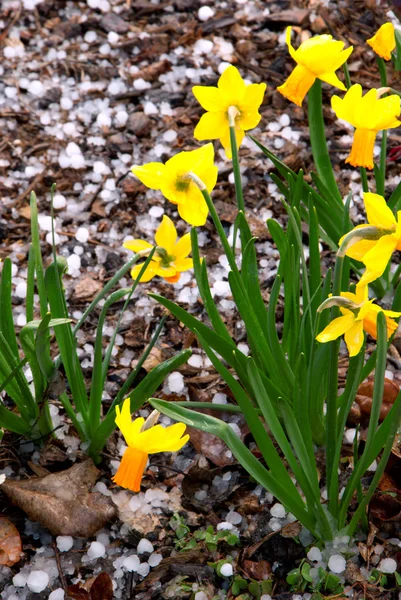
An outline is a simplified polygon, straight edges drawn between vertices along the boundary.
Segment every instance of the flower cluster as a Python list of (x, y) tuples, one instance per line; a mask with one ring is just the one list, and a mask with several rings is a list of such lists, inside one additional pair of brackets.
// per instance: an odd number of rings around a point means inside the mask
[[(291, 44), (291, 27), (287, 27), (286, 38), (289, 53), (297, 64), (287, 80), (277, 88), (282, 95), (299, 106), (317, 79), (347, 93), (343, 97), (333, 96), (331, 104), (337, 117), (350, 123), (355, 129), (353, 144), (346, 162), (352, 165), (372, 169), (376, 133), (400, 126), (400, 101), (397, 95), (388, 95), (389, 88), (371, 89), (364, 96), (360, 84), (351, 85), (348, 90), (335, 72), (345, 64), (353, 50), (352, 46), (344, 49), (344, 42), (333, 40), (331, 35), (319, 35), (302, 42), (296, 50)], [(383, 198), (377, 194), (365, 193), (364, 198), (368, 223), (356, 227), (340, 240), (339, 256), (346, 255), (363, 263), (366, 269), (353, 293), (346, 291), (325, 301), (318, 310), (338, 305), (341, 313), (316, 338), (318, 342), (325, 343), (343, 335), (351, 356), (358, 354), (362, 348), (365, 332), (377, 338), (377, 316), (383, 310), (369, 299), (368, 285), (383, 274), (394, 251), (401, 248), (401, 224), (400, 213), (395, 217)], [(193, 86), (193, 94), (205, 111), (194, 130), (194, 138), (200, 141), (219, 139), (229, 159), (233, 158), (234, 175), (238, 149), (247, 131), (256, 127), (261, 120), (260, 109), (266, 89), (265, 83), (246, 83), (235, 66), (229, 66), (223, 73), (215, 86)], [(176, 206), (179, 216), (191, 226), (203, 226), (213, 205), (208, 202), (217, 180), (217, 168), (214, 163), (214, 146), (209, 143), (195, 150), (179, 152), (165, 163), (153, 162), (132, 167), (133, 174), (148, 188), (160, 191), (167, 200)], [(149, 453), (179, 450), (190, 437), (184, 434), (185, 426), (182, 422), (167, 428), (146, 423), (140, 418), (131, 423), (130, 402), (128, 398), (120, 411), (118, 406), (116, 422), (123, 434), (128, 446), (114, 480), (119, 485), (138, 492)], [(154, 250), (152, 257), (141, 277), (143, 283), (158, 275), (170, 283), (177, 283), (181, 273), (192, 268), (190, 233), (186, 233), (178, 240), (175, 224), (165, 215), (155, 234), (155, 246), (142, 239), (126, 240), (124, 247), (137, 253)], [(394, 26), (386, 23), (368, 43), (381, 59), (389, 60), (395, 47)], [(401, 313), (385, 310), (388, 339), (398, 327), (395, 320)], [(133, 267), (131, 275), (136, 280), (144, 264)]]
[[(372, 89), (363, 97), (361, 85), (355, 84), (349, 88), (343, 99), (337, 96), (332, 97), (332, 107), (338, 118), (348, 122), (355, 128), (354, 140), (350, 154), (346, 161), (352, 165), (373, 169), (374, 143), (378, 132), (398, 127), (401, 123), (397, 118), (400, 114), (400, 101), (398, 95), (391, 95), (385, 98), (380, 97), (389, 91), (388, 89)], [(303, 42), (296, 51), (291, 44), (291, 27), (288, 27), (286, 37), (289, 52), (297, 65), (285, 83), (277, 88), (280, 93), (300, 107), (307, 93), (317, 78), (345, 92), (346, 88), (335, 73), (347, 61), (353, 50), (352, 46), (344, 50), (344, 42), (333, 40), (331, 35), (318, 35)], [(395, 47), (394, 27), (390, 22), (381, 27), (375, 36), (367, 41), (378, 56), (389, 60)]]

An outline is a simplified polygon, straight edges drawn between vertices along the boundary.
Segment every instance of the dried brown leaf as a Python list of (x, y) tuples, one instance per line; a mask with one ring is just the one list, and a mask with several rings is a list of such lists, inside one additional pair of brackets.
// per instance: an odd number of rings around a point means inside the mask
[(74, 300), (90, 300), (94, 298), (99, 292), (102, 288), (102, 284), (90, 277), (85, 277), (76, 283), (74, 291)]
[(22, 549), (21, 539), (18, 531), (14, 525), (6, 518), (1, 517), (0, 520), (0, 565), (11, 567), (21, 559)]
[(53, 535), (68, 535), (82, 537), (90, 537), (106, 524), (115, 514), (116, 510), (110, 499), (99, 493), (91, 493), (90, 491), (95, 483), (99, 473), (91, 460), (87, 460), (66, 470), (41, 477), (37, 477), (24, 481), (18, 481), (6, 480), (2, 485), (2, 491), (33, 520), (48, 528)]
[(113, 600), (113, 586), (111, 578), (108, 573), (102, 572), (97, 576), (90, 589), (90, 596), (91, 600)]
[(270, 578), (271, 572), (271, 566), (269, 562), (265, 560), (255, 561), (248, 560), (244, 560), (242, 564), (243, 569), (245, 574), (250, 578), (259, 581), (266, 580)]

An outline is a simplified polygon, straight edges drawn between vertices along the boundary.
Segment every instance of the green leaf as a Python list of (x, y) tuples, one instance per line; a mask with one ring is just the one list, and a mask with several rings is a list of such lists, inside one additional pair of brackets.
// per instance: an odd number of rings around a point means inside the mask
[[(61, 357), (65, 370), (76, 410), (81, 414), (85, 422), (87, 419), (89, 401), (86, 390), (85, 381), (77, 352), (76, 341), (71, 326), (68, 324), (55, 327), (55, 334)], [(58, 257), (56, 265), (53, 261), (45, 272), (45, 283), (52, 316), (56, 318), (68, 319), (67, 305), (63, 288), (61, 275), (66, 270), (67, 266), (65, 259)]]
[[(23, 419), (27, 421), (34, 420), (37, 416), (37, 408), (28, 383), (20, 368), (21, 364), (19, 359), (16, 358), (8, 344), (4, 335), (0, 331), (0, 373), (3, 378), (9, 381), (5, 387), (7, 394), (12, 398), (13, 402), (17, 405)], [(13, 379), (9, 378), (13, 372)]]
[(31, 229), (32, 245), (34, 257), (37, 288), (39, 297), (40, 313), (43, 319), (47, 312), (47, 298), (45, 285), (40, 242), (40, 237), (38, 221), (38, 217), (37, 200), (35, 192), (32, 191), (30, 197), (31, 225)]
[(12, 308), (12, 265), (11, 260), (7, 257), (4, 261), (1, 275), (0, 292), (0, 330), (4, 336), (11, 351), (17, 360), (19, 358), (19, 353), (17, 339), (15, 332)]
[(158, 339), (161, 332), (167, 319), (167, 315), (164, 315), (162, 318), (151, 339), (150, 342), (142, 354), (135, 367), (122, 386), (114, 400), (116, 406), (127, 396), (127, 395), (131, 385), (132, 385), (144, 363), (150, 354), (155, 344)]
[(400, 210), (401, 200), (401, 181), (400, 181), (392, 193), (387, 203), (387, 204), (391, 210), (395, 213), (399, 210)]
[(311, 575), (310, 574), (311, 567), (310, 567), (309, 563), (305, 562), (302, 565), (301, 570), (301, 574), (304, 580), (305, 580), (311, 583), (313, 582), (313, 579)]
[(154, 299), (168, 309), (174, 316), (194, 333), (198, 331), (216, 353), (220, 354), (225, 359), (227, 363), (235, 369), (243, 383), (247, 381), (246, 370), (246, 356), (241, 352), (237, 350), (236, 346), (232, 340), (228, 341), (220, 336), (213, 330), (205, 325), (199, 320), (194, 317), (184, 309), (173, 302), (157, 294), (149, 293), (148, 296)]
[(266, 432), (252, 403), (246, 392), (219, 360), (205, 341), (197, 331), (197, 335), (208, 357), (217, 371), (228, 385), (241, 409), (256, 443), (271, 471), (273, 475), (283, 483), (288, 489), (292, 489), (292, 493), (296, 494), (298, 493), (285, 467), (274, 446)]
[(323, 117), (322, 96), (321, 81), (317, 78), (308, 93), (308, 118), (310, 139), (314, 161), (319, 177), (335, 202), (339, 203), (342, 207), (342, 198), (337, 186), (327, 147), (325, 126)]
[(176, 420), (191, 426), (215, 435), (224, 441), (240, 463), (255, 480), (269, 491), (313, 533), (315, 529), (315, 521), (313, 516), (309, 514), (304, 506), (300, 506), (298, 499), (275, 478), (270, 472), (266, 470), (245, 445), (240, 440), (229, 425), (213, 417), (194, 412), (184, 408), (176, 406), (169, 402), (150, 398), (150, 402), (154, 408)]
[(35, 282), (35, 254), (34, 249), (31, 243), (28, 256), (27, 283), (26, 306), (26, 321), (29, 322), (34, 319), (34, 304)]
[(89, 429), (93, 433), (99, 425), (101, 412), (102, 396), (104, 387), (103, 368), (102, 360), (103, 350), (102, 344), (104, 339), (103, 332), (104, 325), (108, 309), (115, 303), (131, 292), (131, 288), (123, 288), (112, 293), (106, 301), (101, 311), (97, 327), (94, 351), (93, 367), (90, 394), (90, 400), (88, 418)]
[(313, 203), (312, 196), (309, 194), (309, 285), (312, 295), (311, 304), (311, 308), (312, 315), (316, 315), (319, 306), (322, 300), (322, 293), (315, 293), (322, 287), (321, 263), (319, 244), (319, 227), (317, 213), (316, 209)]
[(13, 432), (19, 435), (27, 435), (32, 428), (31, 424), (20, 416), (0, 405), (0, 427), (7, 431)]
[[(267, 323), (267, 311), (261, 292), (259, 280), (259, 271), (255, 246), (254, 246), (256, 238), (250, 238), (242, 254), (241, 276), (249, 297), (251, 297), (255, 312), (255, 314), (262, 330), (266, 329)], [(239, 214), (239, 220), (243, 219), (243, 214)]]
[(233, 343), (230, 335), (221, 317), (210, 291), (210, 285), (208, 279), (206, 262), (205, 260), (201, 261), (199, 252), (198, 239), (196, 228), (192, 227), (191, 232), (191, 244), (195, 275), (201, 297), (210, 320), (217, 334), (218, 334), (229, 343)]
[(231, 270), (228, 274), (228, 279), (233, 295), (237, 307), (241, 316), (244, 321), (251, 350), (255, 360), (260, 368), (278, 385), (283, 382), (284, 377), (279, 371), (268, 343), (266, 331), (262, 331), (256, 317), (250, 300), (244, 293), (240, 285), (238, 285), (237, 279)]
[(277, 362), (279, 368), (284, 376), (283, 381), (285, 388), (290, 395), (295, 383), (293, 371), (288, 363), (278, 338), (276, 322), (276, 310), (281, 284), (281, 279), (279, 275), (277, 275), (271, 290), (268, 313), (268, 339), (272, 354)]

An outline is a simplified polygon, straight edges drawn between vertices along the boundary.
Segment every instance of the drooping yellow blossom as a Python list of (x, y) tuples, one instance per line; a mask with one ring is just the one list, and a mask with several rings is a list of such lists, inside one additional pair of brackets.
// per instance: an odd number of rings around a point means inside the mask
[(165, 163), (153, 162), (141, 166), (133, 165), (132, 171), (142, 183), (151, 189), (160, 190), (169, 201), (176, 205), (180, 216), (192, 226), (201, 226), (205, 224), (208, 213), (207, 204), (198, 186), (191, 177), (191, 173), (198, 177), (203, 183), (210, 194), (217, 181), (217, 168), (214, 164), (214, 150), (212, 142), (192, 151), (184, 151), (177, 154)]
[(383, 274), (392, 255), (395, 250), (401, 250), (401, 211), (398, 211), (396, 218), (383, 197), (373, 193), (364, 193), (364, 202), (368, 223), (364, 225), (359, 225), (350, 232), (341, 238), (339, 244), (341, 253), (364, 263), (366, 269), (358, 285), (362, 286), (375, 280)]
[(220, 139), (228, 158), (232, 157), (230, 140), (229, 123), (229, 108), (235, 121), (235, 129), (237, 145), (239, 147), (244, 137), (245, 131), (255, 128), (259, 123), (261, 116), (258, 111), (263, 99), (266, 87), (266, 83), (246, 85), (237, 68), (230, 65), (223, 73), (219, 79), (216, 87), (212, 86), (194, 86), (192, 90), (197, 100), (207, 112), (202, 116), (194, 131), (194, 136), (196, 140)]
[[(191, 241), (189, 232), (177, 241), (177, 232), (174, 224), (168, 216), (164, 215), (161, 223), (155, 234), (156, 250), (140, 280), (142, 282), (147, 282), (156, 276), (163, 277), (168, 283), (176, 283), (179, 279), (181, 273), (193, 268), (193, 260), (187, 256), (191, 251)], [(151, 250), (153, 246), (144, 240), (137, 239), (127, 241), (123, 245), (124, 247), (135, 252), (139, 252), (147, 249)], [(143, 265), (139, 265), (135, 265), (131, 271), (132, 278), (136, 279)]]
[(364, 330), (375, 339), (377, 339), (377, 316), (382, 311), (386, 318), (388, 340), (396, 330), (399, 325), (392, 319), (401, 316), (401, 313), (382, 309), (374, 303), (374, 300), (368, 300), (368, 287), (358, 285), (355, 294), (348, 292), (341, 292), (340, 297), (332, 297), (321, 306), (321, 309), (336, 305), (340, 307), (341, 317), (335, 318), (316, 338), (318, 342), (325, 343), (334, 340), (343, 335), (351, 358), (359, 353), (363, 344), (364, 336)]
[(370, 90), (362, 97), (362, 87), (358, 84), (354, 84), (347, 92), (343, 99), (337, 96), (332, 96), (332, 107), (338, 118), (346, 121), (355, 127), (354, 137), (351, 151), (346, 161), (353, 166), (365, 167), (372, 170), (374, 166), (373, 158), (376, 135), (380, 131), (398, 127), (401, 123), (397, 118), (400, 114), (400, 99), (396, 94), (381, 98), (382, 93), (387, 91), (386, 88)]
[[(128, 397), (124, 402), (121, 411), (119, 406), (116, 407), (116, 417), (115, 421), (124, 436), (127, 446), (120, 465), (112, 480), (118, 485), (136, 492), (140, 492), (140, 485), (148, 459), (148, 455), (163, 452), (175, 452), (181, 449), (189, 439), (189, 434), (183, 436), (187, 426), (183, 423), (176, 423), (165, 428), (160, 425), (156, 425), (148, 427), (149, 423), (142, 417), (131, 420), (130, 401)], [(148, 418), (152, 420), (152, 415)]]
[(386, 60), (391, 60), (391, 54), (394, 50), (396, 46), (395, 33), (394, 27), (392, 23), (384, 23), (379, 29), (373, 37), (367, 40), (367, 44), (371, 47), (378, 56)]
[(352, 46), (344, 50), (344, 42), (333, 40), (331, 35), (318, 35), (304, 41), (296, 51), (291, 43), (291, 27), (287, 27), (286, 34), (286, 41), (290, 55), (295, 61), (297, 65), (283, 85), (277, 88), (280, 93), (300, 107), (304, 98), (312, 86), (316, 79), (318, 79), (342, 90), (346, 89), (344, 85), (338, 78), (335, 72), (338, 69), (346, 62), (353, 50)]

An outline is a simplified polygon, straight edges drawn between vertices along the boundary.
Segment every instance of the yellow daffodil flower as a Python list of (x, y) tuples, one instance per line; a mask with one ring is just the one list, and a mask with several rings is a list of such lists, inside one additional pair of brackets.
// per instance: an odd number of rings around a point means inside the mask
[(239, 147), (244, 137), (245, 131), (255, 128), (261, 119), (258, 109), (262, 103), (266, 87), (265, 83), (246, 85), (237, 68), (230, 65), (223, 73), (219, 79), (216, 87), (212, 86), (194, 86), (192, 90), (197, 100), (207, 112), (202, 116), (193, 134), (196, 140), (220, 139), (228, 158), (232, 158), (229, 128), (230, 123), (229, 112), (235, 124), (235, 129), (237, 145)]
[(396, 330), (399, 325), (392, 319), (401, 316), (401, 313), (382, 309), (373, 303), (374, 300), (368, 300), (368, 287), (358, 285), (355, 294), (348, 292), (341, 292), (340, 297), (332, 297), (325, 301), (321, 306), (319, 311), (332, 306), (339, 306), (342, 316), (334, 319), (316, 338), (318, 342), (325, 343), (334, 340), (343, 335), (349, 352), (350, 357), (356, 356), (360, 351), (363, 344), (364, 336), (364, 330), (375, 339), (377, 339), (377, 315), (382, 311), (386, 318), (388, 340)]
[(353, 50), (352, 46), (344, 50), (344, 42), (333, 40), (331, 35), (319, 35), (311, 38), (303, 42), (296, 51), (291, 44), (291, 27), (287, 27), (286, 34), (286, 42), (291, 56), (297, 64), (289, 77), (284, 84), (277, 88), (280, 93), (300, 107), (304, 98), (312, 86), (316, 79), (318, 79), (342, 90), (346, 89), (344, 85), (338, 78), (335, 72), (338, 69), (346, 62)]
[(358, 285), (362, 286), (375, 280), (383, 274), (392, 255), (395, 250), (401, 250), (401, 211), (398, 212), (396, 218), (383, 197), (373, 193), (364, 193), (364, 200), (365, 209), (367, 216), (368, 224), (358, 226), (341, 238), (339, 243), (340, 249), (338, 254), (347, 256), (364, 263), (366, 269)]
[(371, 47), (378, 56), (386, 60), (391, 60), (391, 54), (394, 50), (396, 46), (395, 33), (394, 27), (392, 23), (384, 23), (379, 29), (373, 37), (367, 40), (367, 44)]
[(332, 107), (338, 118), (346, 121), (355, 127), (354, 138), (351, 151), (346, 161), (353, 166), (365, 167), (372, 170), (374, 166), (373, 158), (376, 135), (380, 131), (398, 127), (401, 123), (397, 118), (400, 114), (400, 98), (396, 95), (391, 95), (381, 99), (380, 95), (388, 88), (371, 89), (362, 97), (362, 87), (358, 84), (354, 84), (347, 92), (343, 99), (337, 96), (332, 96)]
[(214, 150), (212, 142), (192, 151), (184, 151), (175, 155), (164, 164), (157, 162), (148, 163), (142, 166), (133, 165), (132, 171), (142, 183), (151, 189), (160, 190), (169, 201), (176, 204), (180, 217), (193, 226), (201, 226), (205, 224), (208, 214), (207, 204), (198, 186), (191, 177), (192, 173), (201, 180), (210, 194), (217, 181), (217, 168), (214, 164)]
[[(191, 241), (189, 232), (177, 241), (177, 232), (174, 224), (169, 217), (163, 215), (163, 220), (155, 234), (156, 250), (153, 256), (140, 280), (142, 282), (147, 282), (156, 276), (163, 277), (168, 283), (176, 283), (179, 279), (181, 273), (193, 268), (193, 260), (187, 256), (191, 251)], [(124, 247), (135, 252), (139, 252), (147, 249), (151, 250), (154, 246), (143, 240), (135, 239), (127, 241), (123, 245)], [(131, 271), (132, 278), (136, 279), (143, 265), (139, 265), (135, 265)]]
[(148, 459), (148, 455), (163, 452), (175, 452), (181, 449), (189, 439), (189, 434), (183, 436), (187, 426), (182, 423), (176, 423), (165, 428), (160, 425), (150, 426), (157, 419), (158, 413), (155, 418), (152, 413), (146, 423), (144, 418), (137, 418), (133, 421), (131, 420), (130, 399), (128, 398), (124, 401), (121, 411), (119, 406), (116, 407), (116, 417), (115, 421), (122, 433), (128, 447), (125, 451), (120, 466), (112, 479), (117, 485), (135, 492), (140, 492), (140, 485)]

